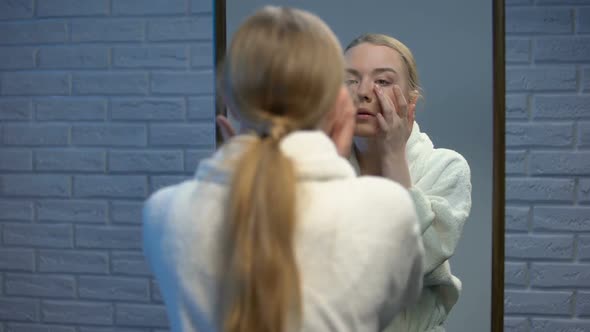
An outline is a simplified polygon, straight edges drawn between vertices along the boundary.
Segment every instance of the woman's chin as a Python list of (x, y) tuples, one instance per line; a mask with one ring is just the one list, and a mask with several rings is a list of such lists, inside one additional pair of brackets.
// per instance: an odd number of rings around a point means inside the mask
[(377, 135), (377, 129), (374, 125), (366, 123), (358, 123), (358, 121), (355, 127), (354, 135), (357, 137), (372, 137)]

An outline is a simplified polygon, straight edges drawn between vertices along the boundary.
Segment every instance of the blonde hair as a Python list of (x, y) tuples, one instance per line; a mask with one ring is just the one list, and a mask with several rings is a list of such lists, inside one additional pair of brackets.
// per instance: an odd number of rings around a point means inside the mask
[(388, 47), (398, 53), (401, 57), (406, 67), (410, 94), (411, 97), (418, 98), (422, 92), (420, 85), (416, 61), (410, 49), (400, 41), (392, 37), (382, 34), (364, 34), (351, 41), (345, 49), (345, 52), (358, 45), (365, 43)]
[(240, 119), (257, 132), (258, 136), (240, 158), (231, 184), (228, 213), (227, 264), (222, 318), (223, 332), (283, 332), (289, 323), (298, 323), (301, 316), (301, 299), (300, 280), (294, 247), (296, 223), (296, 182), (294, 165), (290, 159), (281, 152), (279, 145), (281, 138), (294, 130), (315, 129), (326, 114), (332, 109), (344, 80), (344, 60), (339, 42), (327, 25), (316, 16), (301, 10), (268, 6), (258, 11), (244, 22), (234, 36), (220, 73), (220, 88), (225, 100)]

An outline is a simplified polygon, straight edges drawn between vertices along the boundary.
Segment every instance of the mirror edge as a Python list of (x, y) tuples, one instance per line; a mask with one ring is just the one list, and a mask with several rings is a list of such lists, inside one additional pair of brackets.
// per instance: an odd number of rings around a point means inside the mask
[[(213, 25), (214, 33), (214, 72), (215, 110), (214, 118), (218, 115), (227, 115), (222, 101), (220, 95), (217, 90), (217, 78), (218, 68), (225, 54), (226, 48), (226, 0), (209, 0), (214, 2), (214, 21)], [(220, 131), (216, 123), (215, 125), (215, 148), (217, 149), (223, 142)]]
[(504, 322), (504, 256), (505, 234), (505, 11), (505, 0), (494, 0), (492, 9), (493, 21), (493, 126), (493, 194), (492, 205), (492, 265), (491, 328), (492, 332), (503, 332)]

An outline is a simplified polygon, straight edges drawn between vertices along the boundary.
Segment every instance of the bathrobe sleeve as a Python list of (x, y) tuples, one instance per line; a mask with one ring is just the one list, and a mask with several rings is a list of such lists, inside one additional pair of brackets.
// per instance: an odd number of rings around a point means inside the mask
[(415, 204), (421, 229), (425, 252), (424, 271), (425, 275), (433, 271), (452, 256), (454, 252), (471, 208), (471, 177), (469, 165), (463, 157), (455, 151), (443, 149), (436, 149), (426, 160), (424, 165), (420, 165), (423, 174), (417, 178), (410, 191)]

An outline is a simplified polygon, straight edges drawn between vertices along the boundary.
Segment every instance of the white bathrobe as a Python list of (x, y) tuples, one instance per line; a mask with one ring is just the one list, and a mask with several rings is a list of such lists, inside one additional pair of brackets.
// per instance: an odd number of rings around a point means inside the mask
[[(303, 317), (302, 330), (290, 327), (288, 331), (330, 332), (360, 332), (381, 330), (405, 304), (415, 302), (422, 288), (423, 260), (423, 247), (415, 208), (408, 191), (392, 181), (376, 177), (357, 177), (347, 160), (339, 156), (332, 141), (321, 131), (292, 133), (281, 142), (281, 150), (294, 161), (297, 174), (297, 211), (298, 219), (295, 250), (302, 282)], [(150, 197), (144, 208), (144, 252), (159, 284), (167, 309), (172, 331), (191, 331), (208, 332), (214, 330), (220, 275), (219, 264), (221, 260), (222, 234), (225, 228), (224, 217), (231, 175), (235, 169), (233, 163), (253, 137), (238, 136), (225, 145), (210, 158), (200, 163), (194, 179), (159, 190)]]
[[(424, 289), (418, 303), (401, 312), (385, 331), (390, 332), (434, 332), (444, 331), (443, 324), (449, 312), (457, 301), (461, 290), (461, 281), (452, 274), (448, 260), (453, 255), (471, 208), (471, 178), (469, 165), (459, 153), (447, 149), (435, 148), (428, 136), (420, 131), (419, 125), (415, 122), (409, 139), (406, 146), (406, 154), (412, 182), (411, 194), (417, 210), (425, 249)], [(359, 167), (355, 158), (350, 159), (358, 173)]]

